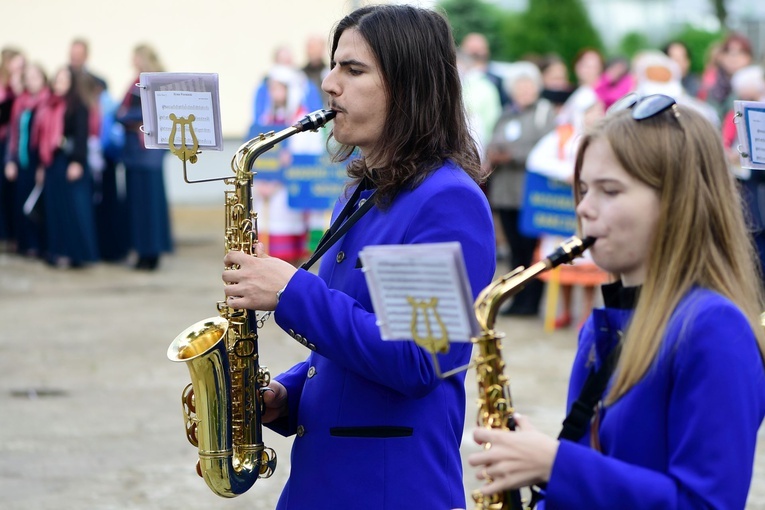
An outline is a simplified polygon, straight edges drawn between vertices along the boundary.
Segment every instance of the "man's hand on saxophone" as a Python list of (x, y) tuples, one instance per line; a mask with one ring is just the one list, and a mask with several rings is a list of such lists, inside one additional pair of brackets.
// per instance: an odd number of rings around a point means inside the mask
[(288, 393), (286, 388), (278, 381), (272, 380), (263, 392), (263, 398), (265, 410), (261, 418), (264, 423), (270, 423), (282, 417), (287, 416), (288, 412)]
[(277, 293), (285, 287), (297, 270), (294, 266), (287, 262), (274, 257), (270, 257), (266, 254), (262, 243), (258, 243), (256, 247), (256, 258), (240, 251), (230, 251), (225, 255), (224, 260), (226, 268), (223, 272), (222, 279), (227, 284), (224, 288), (228, 306), (239, 309), (247, 309), (263, 311), (271, 311), (275, 309), (278, 301)]

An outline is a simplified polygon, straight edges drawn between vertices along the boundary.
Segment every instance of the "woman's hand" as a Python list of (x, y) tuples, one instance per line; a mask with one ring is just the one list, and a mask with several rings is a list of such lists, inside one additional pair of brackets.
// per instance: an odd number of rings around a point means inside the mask
[(282, 384), (277, 381), (271, 381), (268, 386), (263, 392), (263, 398), (265, 406), (265, 410), (262, 416), (263, 423), (269, 423), (288, 414), (288, 396), (286, 388)]
[(66, 175), (68, 181), (70, 182), (75, 181), (79, 179), (83, 176), (84, 170), (82, 165), (77, 162), (73, 161), (68, 164)]
[(13, 160), (6, 163), (4, 171), (6, 179), (9, 181), (15, 181), (17, 177), (18, 173), (18, 169), (16, 164)]
[(224, 287), (224, 292), (227, 297), (227, 305), (233, 308), (267, 311), (275, 309), (277, 302), (276, 292), (285, 287), (297, 270), (294, 266), (283, 260), (266, 255), (262, 243), (258, 243), (256, 247), (256, 257), (251, 256), (240, 251), (230, 251), (224, 258), (224, 263), (227, 268), (238, 265), (238, 269), (225, 269), (221, 278), (228, 284)]
[(477, 478), (489, 482), (480, 489), (483, 494), (487, 495), (549, 481), (558, 446), (558, 441), (540, 432), (532, 426), (526, 417), (515, 414), (516, 429), (512, 431), (483, 428), (479, 428), (474, 431), (474, 439), (478, 444), (490, 445), (484, 451), (472, 454), (467, 458), (470, 465), (478, 468)]

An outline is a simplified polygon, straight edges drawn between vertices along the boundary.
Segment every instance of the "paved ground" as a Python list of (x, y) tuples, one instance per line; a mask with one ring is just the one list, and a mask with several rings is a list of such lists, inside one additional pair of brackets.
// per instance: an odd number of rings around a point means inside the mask
[[(289, 471), (290, 441), (265, 429), (265, 443), (278, 452), (279, 465), (273, 478), (258, 481), (252, 489), (235, 500), (223, 500), (212, 494), (194, 472), (197, 451), (185, 441), (179, 396), (189, 377), (185, 365), (168, 362), (165, 351), (174, 337), (192, 323), (215, 314), (215, 302), (221, 298), (222, 206), (174, 208), (177, 252), (163, 260), (157, 273), (138, 273), (123, 265), (99, 265), (85, 270), (65, 271), (0, 254), (0, 506), (4, 510), (93, 510), (225, 509), (272, 510)], [(541, 319), (499, 319), (498, 328), (506, 333), (505, 352), (515, 404), (546, 432), (557, 433), (563, 416), (565, 385), (575, 343), (574, 330), (544, 334)], [(305, 357), (308, 351), (269, 322), (261, 333), (260, 351), (264, 362), (274, 375)], [(748, 509), (765, 509), (765, 431), (761, 431), (755, 476)], [(476, 411), (474, 376), (468, 373), (468, 419), (464, 453), (476, 451), (469, 434)], [(465, 484), (468, 491), (478, 485), (468, 469)]]

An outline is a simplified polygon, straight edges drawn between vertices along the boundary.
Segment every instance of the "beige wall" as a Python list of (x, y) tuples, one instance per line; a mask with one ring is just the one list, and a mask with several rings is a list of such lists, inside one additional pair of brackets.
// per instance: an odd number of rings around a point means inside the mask
[(214, 1), (188, 0), (119, 1), (107, 0), (0, 0), (3, 28), (0, 34), (0, 46), (18, 46), (33, 60), (41, 62), (49, 74), (67, 62), (69, 42), (76, 37), (85, 37), (90, 43), (89, 69), (107, 80), (112, 95), (119, 100), (135, 79), (132, 63), (132, 50), (138, 43), (148, 43), (157, 50), (168, 72), (210, 72), (219, 74), (221, 93), (221, 118), (224, 137), (243, 137), (250, 122), (254, 89), (266, 71), (275, 47), (286, 43), (292, 48), (297, 62), (302, 65), (304, 58), (304, 41), (309, 34), (318, 33), (327, 36), (335, 22), (363, 2), (356, 0), (220, 0)]

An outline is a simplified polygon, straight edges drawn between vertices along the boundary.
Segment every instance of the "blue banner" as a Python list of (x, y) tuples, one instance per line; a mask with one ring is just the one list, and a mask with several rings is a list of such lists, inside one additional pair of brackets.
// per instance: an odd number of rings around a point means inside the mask
[[(262, 154), (254, 161), (252, 170), (257, 172), (256, 179), (263, 181), (283, 181), (283, 166), (281, 162), (281, 152), (287, 150), (283, 144), (277, 144), (275, 147)], [(253, 125), (250, 134), (255, 133), (252, 137), (253, 138), (259, 134), (266, 134), (272, 131), (277, 132), (285, 128), (287, 126), (279, 125)]]
[(567, 237), (575, 234), (577, 226), (572, 186), (564, 182), (546, 177), (533, 172), (526, 172), (526, 178), (524, 196), (520, 214), (519, 227), (523, 234), (530, 237), (537, 237), (543, 234), (549, 234)]
[(284, 180), (288, 190), (288, 203), (291, 208), (324, 210), (331, 209), (344, 188), (349, 179), (346, 173), (345, 163), (334, 163), (330, 161), (328, 155), (301, 155), (297, 154), (293, 156), (291, 166), (283, 171)]

